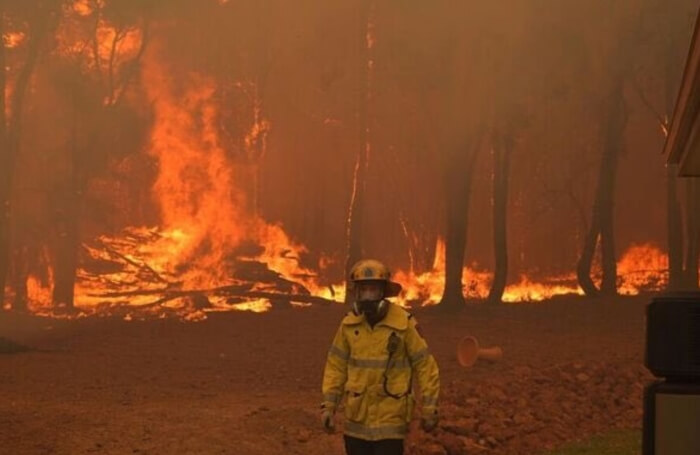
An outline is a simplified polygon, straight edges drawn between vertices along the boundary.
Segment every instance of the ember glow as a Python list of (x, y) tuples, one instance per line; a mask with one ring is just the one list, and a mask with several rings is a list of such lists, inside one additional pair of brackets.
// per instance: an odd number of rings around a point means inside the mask
[[(76, 304), (82, 315), (123, 312), (127, 321), (140, 316), (174, 314), (191, 321), (205, 319), (208, 312), (237, 311), (265, 312), (273, 308), (271, 300), (275, 295), (303, 294), (341, 302), (345, 299), (341, 285), (323, 287), (318, 284), (318, 273), (300, 266), (298, 261), (306, 248), (291, 241), (282, 228), (258, 220), (252, 234), (262, 249), (258, 255), (237, 256), (238, 265), (262, 264), (289, 285), (281, 290), (278, 285), (259, 275), (252, 286), (243, 279), (236, 279), (236, 269), (209, 265), (200, 267), (192, 264), (215, 264), (213, 257), (198, 259), (188, 265), (186, 260), (193, 249), (192, 238), (176, 228), (166, 231), (155, 228), (129, 229), (119, 238), (102, 237), (96, 240), (93, 247), (86, 247), (90, 260), (117, 270), (99, 274), (89, 273), (84, 268), (80, 269)], [(628, 249), (618, 263), (621, 283), (620, 294), (627, 295), (658, 291), (665, 287), (667, 278), (667, 257), (658, 248), (651, 245), (635, 245)], [(402, 284), (403, 290), (397, 301), (404, 306), (421, 306), (438, 304), (444, 285), (444, 241), (438, 242), (434, 267), (426, 273), (418, 274), (398, 270), (393, 278)], [(564, 295), (583, 295), (573, 274), (550, 277), (537, 281), (523, 275), (518, 282), (508, 285), (503, 296), (503, 302), (537, 302)], [(56, 316), (51, 307), (52, 276), (44, 282), (31, 275), (27, 282), (31, 310), (35, 313)], [(488, 296), (492, 275), (475, 267), (464, 267), (464, 295), (471, 300), (484, 299)], [(256, 291), (265, 294), (268, 298), (240, 298), (230, 294), (256, 295)], [(302, 308), (312, 304), (292, 301), (292, 306)]]
[(3, 39), (4, 44), (6, 48), (16, 48), (24, 42), (25, 38), (25, 34), (21, 32), (12, 32), (4, 34)]
[[(78, 0), (73, 3), (72, 8), (75, 12), (81, 16), (90, 16), (93, 12), (93, 5), (91, 0)], [(102, 7), (104, 2), (97, 0)]]

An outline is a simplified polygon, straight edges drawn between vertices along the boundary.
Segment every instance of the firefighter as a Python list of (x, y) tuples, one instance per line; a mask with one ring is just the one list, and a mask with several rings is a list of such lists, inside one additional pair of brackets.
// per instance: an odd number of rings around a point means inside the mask
[(391, 281), (389, 271), (381, 262), (374, 260), (362, 260), (351, 269), (348, 292), (352, 293), (352, 310), (344, 317), (332, 343), (324, 370), (323, 383), (322, 425), (328, 433), (334, 432), (334, 414), (339, 404), (344, 403), (344, 442), (347, 455), (401, 455), (414, 408), (413, 385), (416, 381), (421, 391), (422, 428), (430, 433), (438, 424), (439, 373), (437, 364), (419, 330), (416, 319), (401, 307), (386, 299), (399, 294), (401, 286)]

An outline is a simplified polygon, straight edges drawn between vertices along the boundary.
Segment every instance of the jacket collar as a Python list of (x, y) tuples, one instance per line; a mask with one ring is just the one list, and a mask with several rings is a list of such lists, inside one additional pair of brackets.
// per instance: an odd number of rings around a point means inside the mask
[[(383, 325), (398, 330), (405, 330), (408, 325), (408, 313), (398, 305), (392, 302), (389, 302), (389, 309), (386, 316), (375, 325), (379, 326)], [(365, 316), (361, 314), (357, 315), (353, 312), (349, 312), (343, 320), (343, 325), (354, 325), (359, 324), (365, 321)]]

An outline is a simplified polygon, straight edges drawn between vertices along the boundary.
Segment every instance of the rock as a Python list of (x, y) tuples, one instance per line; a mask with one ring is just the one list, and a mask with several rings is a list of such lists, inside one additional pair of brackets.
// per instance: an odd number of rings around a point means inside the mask
[(490, 398), (500, 401), (504, 401), (508, 398), (507, 397), (506, 393), (501, 389), (497, 387), (490, 387), (487, 391), (487, 396)]
[(455, 435), (449, 432), (441, 433), (438, 439), (439, 443), (443, 446), (447, 455), (467, 455), (466, 447), (464, 441)]
[(486, 438), (486, 441), (489, 446), (493, 448), (499, 445), (499, 441), (494, 437), (490, 436)]
[(522, 409), (528, 407), (528, 403), (527, 399), (523, 398), (524, 397), (519, 397), (516, 402), (515, 405), (517, 408)]
[(463, 436), (468, 436), (476, 431), (478, 423), (478, 420), (474, 418), (462, 418), (452, 423), (446, 424), (442, 426), (448, 432)]
[(532, 424), (535, 420), (533, 416), (529, 413), (522, 413), (520, 414), (516, 414), (513, 419), (513, 422), (519, 426)]
[(303, 443), (305, 443), (309, 441), (311, 436), (311, 432), (310, 431), (305, 429), (301, 429), (297, 435), (297, 441)]
[(448, 455), (444, 447), (440, 444), (433, 442), (429, 442), (431, 443), (424, 444), (411, 451), (411, 454), (416, 455)]
[(479, 423), (477, 431), (479, 435), (483, 438), (496, 434), (496, 428), (494, 424), (488, 422), (484, 422), (480, 424)]
[(513, 369), (513, 371), (515, 376), (518, 377), (524, 377), (528, 376), (532, 374), (532, 368), (531, 368), (527, 366), (518, 366)]

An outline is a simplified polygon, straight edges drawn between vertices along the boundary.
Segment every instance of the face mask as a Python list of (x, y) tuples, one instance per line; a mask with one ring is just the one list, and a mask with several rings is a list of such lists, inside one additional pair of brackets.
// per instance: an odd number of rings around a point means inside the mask
[(371, 281), (369, 282), (364, 282), (356, 283), (355, 294), (355, 309), (358, 314), (364, 314), (369, 320), (379, 316), (382, 306), (382, 302), (384, 295), (385, 283), (380, 281)]
[(362, 302), (358, 302), (357, 307), (360, 313), (365, 315), (370, 318), (376, 315), (378, 311), (378, 308), (380, 301), (366, 301)]

